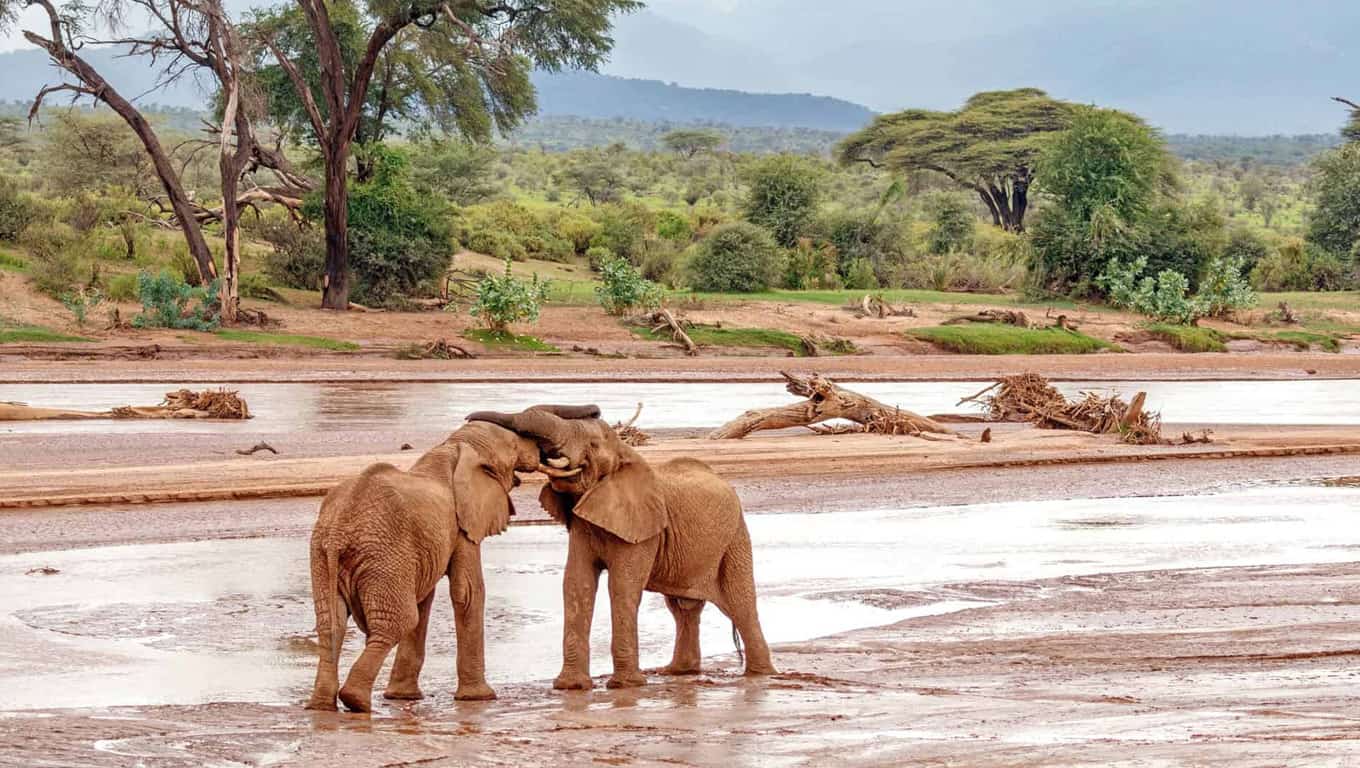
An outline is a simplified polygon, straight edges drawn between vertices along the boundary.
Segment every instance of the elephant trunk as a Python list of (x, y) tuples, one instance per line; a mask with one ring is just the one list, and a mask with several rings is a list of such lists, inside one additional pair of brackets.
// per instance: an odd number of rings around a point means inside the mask
[(563, 418), (543, 407), (538, 406), (514, 415), (490, 411), (481, 411), (470, 414), (466, 419), (470, 421), (485, 421), (537, 439), (542, 444), (546, 444), (556, 449), (565, 443), (569, 435), (568, 425)]

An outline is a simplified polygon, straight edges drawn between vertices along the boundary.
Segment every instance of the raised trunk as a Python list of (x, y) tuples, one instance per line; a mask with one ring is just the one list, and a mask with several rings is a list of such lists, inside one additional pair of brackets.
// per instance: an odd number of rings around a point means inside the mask
[(326, 251), (323, 284), (322, 308), (344, 310), (348, 308), (349, 282), (349, 253), (347, 233), (348, 221), (347, 203), (348, 199), (346, 158), (348, 153), (348, 141), (332, 141), (326, 149), (324, 201), (324, 220)]

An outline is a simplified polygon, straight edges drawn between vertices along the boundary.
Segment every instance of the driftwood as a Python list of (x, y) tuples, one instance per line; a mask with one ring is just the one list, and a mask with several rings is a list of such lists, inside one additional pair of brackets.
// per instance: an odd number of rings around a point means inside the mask
[(1277, 310), (1270, 315), (1270, 319), (1285, 324), (1293, 325), (1299, 323), (1300, 319), (1297, 313), (1287, 302), (1281, 301), (1278, 305)]
[(1034, 326), (1025, 313), (1015, 310), (986, 309), (971, 315), (958, 316), (945, 321), (941, 324), (950, 325), (969, 323), (993, 323), (1006, 324), (1024, 328), (1030, 328)]
[(260, 451), (267, 451), (276, 456), (279, 452), (268, 443), (262, 441), (248, 449), (237, 449), (236, 453), (241, 455), (248, 456)]
[(874, 294), (865, 294), (859, 302), (853, 306), (857, 316), (882, 319), (892, 316), (916, 317), (915, 311), (908, 307), (895, 308), (880, 295)]
[(1085, 391), (1081, 400), (1069, 401), (1041, 375), (1027, 373), (1004, 378), (975, 394), (960, 400), (958, 404), (973, 402), (982, 404), (990, 421), (1028, 422), (1040, 428), (1078, 430), (1097, 434), (1118, 433), (1123, 442), (1137, 444), (1153, 444), (1162, 443), (1160, 414), (1145, 411), (1146, 392), (1139, 392), (1127, 403), (1115, 395), (1104, 396)]
[(420, 359), (437, 359), (441, 360), (468, 359), (475, 357), (475, 355), (463, 347), (442, 338), (422, 344), (414, 344), (398, 349), (396, 353), (396, 358), (409, 360)]
[(668, 309), (662, 308), (646, 316), (645, 322), (650, 323), (654, 332), (665, 329), (669, 331), (674, 341), (682, 345), (688, 355), (693, 356), (698, 354), (698, 347), (685, 331), (682, 325)]
[(650, 435), (635, 426), (643, 406), (643, 402), (639, 402), (633, 415), (628, 421), (614, 424), (613, 428), (623, 442), (627, 445), (636, 447), (646, 444), (650, 439)]
[(108, 411), (86, 411), (37, 408), (21, 403), (0, 403), (0, 421), (103, 419), (207, 419), (238, 420), (251, 418), (246, 402), (234, 391), (222, 390), (210, 390), (199, 392), (183, 389), (167, 393), (159, 406), (120, 406)]
[[(801, 402), (773, 408), (750, 410), (709, 434), (709, 439), (739, 439), (755, 431), (803, 426), (825, 434), (853, 431), (911, 435), (931, 439), (928, 435), (954, 435), (953, 431), (941, 424), (921, 415), (885, 404), (872, 398), (843, 388), (818, 374), (803, 376), (782, 372), (789, 393), (806, 398)], [(818, 424), (833, 419), (844, 419), (857, 423), (855, 427), (813, 427)]]

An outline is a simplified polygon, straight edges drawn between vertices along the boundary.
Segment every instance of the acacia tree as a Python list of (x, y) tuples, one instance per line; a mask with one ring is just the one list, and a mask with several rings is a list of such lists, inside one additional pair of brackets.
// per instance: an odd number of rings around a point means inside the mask
[[(85, 35), (83, 25), (89, 23), (93, 14), (80, 15), (60, 12), (49, 0), (0, 0), (0, 29), (11, 29), (21, 9), (40, 7), (47, 16), (49, 29), (46, 34), (24, 30), (24, 38), (45, 51), (54, 65), (69, 74), (75, 81), (43, 86), (36, 95), (29, 112), (30, 121), (36, 118), (45, 99), (54, 93), (69, 92), (76, 98), (87, 96), (106, 105), (129, 125), (147, 153), (170, 207), (182, 230), (190, 254), (195, 260), (201, 277), (206, 281), (216, 280), (217, 274), (207, 243), (195, 214), (195, 206), (185, 190), (171, 157), (151, 125), (136, 107), (77, 53), (85, 45), (111, 42)], [(111, 20), (118, 20), (117, 8), (105, 8), (106, 12), (113, 11)]]
[(841, 163), (863, 162), (904, 174), (916, 171), (940, 173), (959, 186), (976, 193), (991, 213), (993, 224), (1013, 233), (1023, 231), (1036, 161), (1047, 137), (1066, 129), (1072, 118), (1074, 105), (1053, 99), (1037, 88), (977, 93), (960, 110), (945, 112), (916, 109), (878, 116), (869, 126), (846, 139), (836, 150)]
[[(296, 0), (305, 23), (305, 34), (289, 39), (279, 15), (261, 17), (253, 31), (291, 83), (321, 158), (324, 175), (323, 215), (326, 245), (322, 306), (327, 308), (346, 309), (349, 295), (348, 161), (366, 114), (383, 123), (382, 103), (375, 111), (370, 89), (384, 62), (391, 45), (410, 46), (416, 74), (444, 78), (447, 86), (438, 90), (461, 95), (453, 102), (422, 100), (433, 115), (446, 108), (444, 118), (466, 133), (490, 132), (492, 125), (506, 131), (534, 109), (529, 69), (594, 68), (612, 45), (610, 14), (639, 8), (637, 0), (367, 0)], [(314, 57), (315, 71), (302, 69)]]
[(662, 143), (670, 150), (680, 155), (686, 159), (690, 159), (703, 152), (710, 152), (721, 146), (725, 140), (722, 134), (710, 130), (698, 129), (678, 129), (669, 132), (662, 136)]

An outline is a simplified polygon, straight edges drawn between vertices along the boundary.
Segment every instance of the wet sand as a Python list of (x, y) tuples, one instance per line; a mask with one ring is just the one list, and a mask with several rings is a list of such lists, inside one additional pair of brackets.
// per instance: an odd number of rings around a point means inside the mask
[(339, 381), (597, 381), (676, 382), (781, 381), (779, 371), (820, 372), (843, 381), (882, 380), (988, 380), (1022, 371), (1035, 371), (1056, 380), (1178, 380), (1360, 378), (1360, 354), (1262, 352), (1258, 353), (1140, 353), (1073, 355), (873, 355), (807, 358), (765, 357), (629, 358), (625, 359), (569, 357), (489, 358), (455, 361), (400, 361), (380, 358), (331, 356), (301, 358), (49, 361), (0, 356), (0, 383), (147, 382), (179, 381), (212, 383), (224, 380), (266, 382)]

